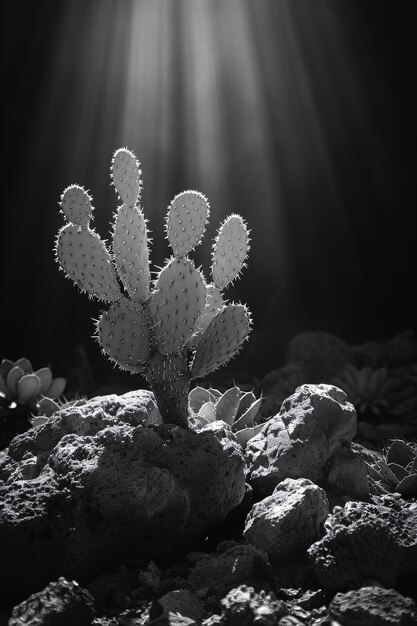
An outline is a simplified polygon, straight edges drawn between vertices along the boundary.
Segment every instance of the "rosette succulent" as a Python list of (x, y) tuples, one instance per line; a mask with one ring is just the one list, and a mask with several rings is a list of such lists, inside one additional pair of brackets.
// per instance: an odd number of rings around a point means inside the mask
[(197, 386), (189, 394), (189, 410), (192, 416), (202, 425), (218, 420), (222, 420), (230, 426), (240, 444), (245, 447), (248, 440), (257, 434), (265, 424), (259, 421), (259, 409), (263, 398), (257, 399), (253, 392), (245, 392), (235, 385), (223, 393), (216, 389)]
[(386, 447), (383, 453), (382, 459), (372, 464), (368, 463), (368, 474), (382, 491), (397, 492), (406, 498), (417, 497), (417, 443), (394, 438)]
[(48, 417), (60, 407), (59, 398), (66, 386), (66, 381), (63, 377), (53, 378), (50, 367), (44, 367), (34, 371), (31, 362), (26, 358), (21, 358), (14, 362), (8, 359), (2, 359), (0, 366), (0, 449), (7, 447), (11, 440), (18, 434), (25, 431), (36, 423), (39, 415)]
[(332, 380), (332, 384), (342, 389), (346, 394), (349, 400), (355, 407), (359, 414), (371, 413), (375, 417), (379, 417), (381, 413), (389, 408), (389, 395), (395, 385), (395, 381), (389, 377), (386, 367), (375, 370), (369, 367), (359, 369), (347, 363), (341, 375)]
[(21, 358), (14, 362), (8, 359), (2, 359), (0, 366), (0, 393), (3, 399), (3, 404), (7, 404), (9, 408), (26, 407), (31, 412), (45, 415), (49, 415), (60, 407), (55, 401), (64, 391), (66, 384), (65, 378), (59, 377), (54, 379), (50, 367), (44, 367), (34, 371), (31, 362), (26, 358)]

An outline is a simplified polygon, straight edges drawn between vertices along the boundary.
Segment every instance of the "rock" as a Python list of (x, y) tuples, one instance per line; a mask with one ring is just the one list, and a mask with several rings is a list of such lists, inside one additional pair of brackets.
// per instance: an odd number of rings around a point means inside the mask
[(69, 581), (61, 576), (57, 581), (49, 583), (42, 591), (35, 593), (14, 608), (7, 626), (75, 626), (90, 626), (95, 614), (93, 599), (89, 592), (81, 588), (76, 581)]
[(177, 624), (197, 625), (200, 624), (204, 614), (204, 610), (202, 604), (194, 594), (185, 589), (179, 589), (168, 592), (156, 601), (154, 606), (151, 610), (149, 618), (153, 622), (156, 618), (158, 623), (162, 623), (173, 624), (172, 617), (174, 616), (178, 619)]
[(116, 571), (102, 574), (95, 578), (88, 586), (88, 590), (93, 597), (97, 608), (102, 608), (114, 605), (117, 594), (122, 594), (128, 597), (131, 592), (139, 587), (139, 583), (137, 573), (122, 566)]
[(352, 449), (344, 447), (341, 447), (334, 452), (331, 458), (327, 469), (326, 484), (326, 488), (331, 494), (336, 495), (343, 496), (347, 494), (351, 497), (359, 499), (368, 497), (369, 492), (368, 473), (366, 464), (362, 456)]
[(223, 623), (229, 626), (253, 626), (254, 623), (258, 626), (275, 626), (280, 618), (284, 616), (288, 613), (285, 603), (276, 599), (275, 595), (271, 592), (267, 594), (263, 591), (256, 593), (254, 589), (245, 585), (242, 585), (233, 589), (221, 600)]
[[(284, 401), (279, 414), (269, 420), (261, 431), (247, 443), (246, 454), (249, 467), (249, 481), (259, 493), (269, 495), (278, 483), (287, 478), (306, 478), (319, 485), (325, 485), (332, 457), (336, 452), (341, 455), (341, 449), (350, 451), (345, 455), (350, 467), (346, 469), (346, 482), (337, 485), (339, 490), (344, 488), (347, 495), (352, 487), (351, 475), (353, 470), (361, 477), (358, 482), (362, 490), (365, 486), (363, 476), (367, 474), (365, 462), (359, 457), (355, 458), (351, 448), (351, 442), (356, 432), (356, 413), (353, 405), (348, 402), (346, 395), (342, 390), (330, 385), (303, 385), (297, 388), (294, 394)], [(353, 489), (358, 496), (357, 485), (353, 483)], [(343, 469), (338, 468), (338, 476), (342, 475)]]
[(371, 586), (367, 586), (357, 590), (336, 594), (329, 606), (329, 613), (331, 617), (345, 626), (414, 626), (417, 622), (417, 607), (412, 599), (403, 596), (394, 590)]
[(212, 590), (215, 594), (220, 595), (241, 584), (247, 584), (257, 588), (257, 584), (271, 581), (271, 569), (265, 552), (250, 545), (234, 545), (221, 554), (210, 554), (200, 559), (190, 573), (188, 580), (196, 590), (207, 588)]
[(244, 534), (246, 541), (267, 553), (270, 559), (285, 561), (307, 548), (323, 534), (323, 524), (329, 512), (328, 500), (325, 491), (307, 479), (284, 479), (275, 489), (272, 495), (255, 504), (246, 519)]
[(298, 333), (290, 342), (288, 349), (286, 362), (289, 364), (297, 364), (302, 370), (305, 376), (304, 381), (311, 383), (319, 383), (330, 382), (333, 377), (351, 360), (351, 352), (347, 343), (338, 337), (330, 333), (318, 331)]
[(394, 585), (397, 576), (411, 571), (417, 568), (417, 507), (403, 500), (398, 496), (373, 497), (374, 503), (356, 502), (349, 502), (343, 507), (336, 507), (325, 523), (326, 535), (307, 550), (320, 584), (331, 590), (342, 590), (362, 585), (367, 579), (375, 580), (387, 587)]
[(260, 414), (265, 417), (268, 418), (278, 413), (284, 400), (295, 392), (296, 388), (305, 383), (306, 379), (304, 374), (301, 368), (295, 364), (287, 364), (280, 368), (267, 373), (262, 379), (257, 381), (256, 386), (258, 394), (263, 396), (263, 400), (260, 407)]
[[(199, 538), (213, 525), (219, 524), (242, 499), (245, 490), (244, 461), (241, 450), (227, 425), (203, 429), (198, 433), (171, 425), (146, 425), (155, 415), (155, 405), (152, 394), (144, 390), (124, 395), (96, 398), (79, 407), (69, 407), (58, 412), (46, 423), (16, 438), (11, 442), (7, 456), (0, 464), (0, 577), (6, 581), (1, 590), (4, 596), (23, 597), (33, 591), (34, 579), (39, 586), (61, 575), (84, 582), (134, 554), (148, 559)], [(37, 476), (23, 478), (22, 469), (29, 454), (36, 460)]]

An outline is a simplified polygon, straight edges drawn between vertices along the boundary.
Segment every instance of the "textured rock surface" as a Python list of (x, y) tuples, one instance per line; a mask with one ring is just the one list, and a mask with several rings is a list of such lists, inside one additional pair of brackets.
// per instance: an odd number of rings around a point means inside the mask
[(358, 587), (367, 579), (377, 580), (385, 586), (393, 586), (398, 575), (417, 569), (417, 507), (395, 496), (374, 497), (374, 503), (349, 502), (342, 508), (337, 506), (325, 522), (326, 535), (309, 548), (308, 552), (319, 582), (328, 589), (343, 590), (353, 586)]
[(202, 604), (194, 594), (185, 589), (177, 589), (169, 592), (162, 596), (155, 604), (155, 608), (151, 611), (150, 616), (151, 621), (159, 617), (158, 622), (162, 623), (165, 618), (167, 624), (175, 623), (171, 619), (177, 617), (177, 625), (184, 624), (190, 625), (195, 624), (200, 624), (204, 614), (204, 610)]
[(94, 601), (89, 592), (82, 588), (74, 581), (69, 581), (61, 576), (57, 581), (49, 584), (41, 591), (34, 594), (13, 609), (8, 626), (89, 626), (94, 616)]
[(288, 611), (284, 602), (277, 600), (273, 593), (266, 593), (262, 591), (257, 594), (254, 589), (245, 585), (242, 585), (233, 589), (221, 600), (223, 624), (227, 624), (227, 626), (252, 626), (255, 624), (259, 626), (275, 626), (280, 618), (287, 614)]
[(335, 453), (341, 454), (341, 450), (347, 450), (344, 454), (348, 461), (346, 468), (347, 480), (343, 483), (343, 467), (338, 467), (337, 489), (348, 494), (352, 486), (352, 471), (360, 475), (353, 488), (358, 496), (358, 484), (362, 488), (367, 487), (365, 462), (360, 457), (356, 458), (351, 448), (351, 442), (356, 432), (356, 413), (353, 405), (348, 402), (345, 393), (336, 387), (329, 385), (303, 385), (297, 388), (294, 394), (285, 400), (278, 415), (270, 419), (260, 433), (249, 441), (246, 450), (250, 473), (250, 482), (257, 491), (264, 494), (270, 494), (278, 483), (287, 478), (307, 478), (317, 484), (325, 485), (330, 461)]
[(412, 599), (403, 596), (394, 590), (368, 586), (357, 590), (336, 594), (329, 606), (329, 614), (335, 620), (346, 626), (415, 626), (417, 622), (417, 607)]
[(268, 581), (271, 577), (271, 570), (266, 553), (250, 545), (234, 545), (222, 553), (208, 555), (199, 560), (194, 568), (190, 573), (188, 580), (196, 590), (208, 588), (217, 594), (225, 593), (234, 587), (243, 584), (249, 584), (254, 586), (254, 581)]
[(0, 577), (6, 581), (1, 591), (7, 596), (20, 592), (21, 598), (60, 575), (84, 581), (134, 553), (149, 557), (199, 537), (209, 526), (219, 523), (242, 499), (245, 487), (243, 456), (227, 425), (212, 432), (208, 426), (197, 433), (171, 425), (149, 426), (142, 425), (157, 418), (152, 394), (138, 391), (124, 396), (107, 396), (95, 399), (81, 406), (64, 409), (48, 422), (14, 439), (0, 465)]
[(266, 551), (270, 559), (283, 560), (293, 557), (308, 547), (323, 534), (323, 524), (329, 512), (329, 506), (326, 492), (307, 479), (285, 479), (275, 489), (272, 495), (267, 497), (254, 505), (246, 519), (244, 537), (248, 542), (258, 548)]

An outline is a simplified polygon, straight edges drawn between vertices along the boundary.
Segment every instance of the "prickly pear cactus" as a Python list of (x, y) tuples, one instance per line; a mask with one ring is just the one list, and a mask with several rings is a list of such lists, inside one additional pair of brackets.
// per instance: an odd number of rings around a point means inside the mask
[(168, 208), (165, 227), (167, 237), (173, 253), (152, 283), (150, 277), (149, 254), (149, 240), (146, 220), (140, 207), (141, 183), (140, 165), (134, 154), (125, 147), (115, 151), (111, 166), (111, 179), (122, 205), (118, 207), (113, 228), (111, 250), (90, 225), (93, 212), (90, 195), (79, 185), (72, 185), (65, 189), (61, 197), (61, 209), (68, 223), (59, 230), (56, 242), (56, 258), (65, 274), (83, 291), (99, 300), (110, 303), (109, 309), (103, 312), (96, 324), (96, 336), (105, 354), (122, 369), (143, 374), (154, 393), (164, 422), (188, 427), (188, 396), (191, 380), (205, 376), (225, 363), (238, 352), (250, 332), (251, 318), (246, 305), (225, 302), (222, 291), (238, 277), (245, 263), (249, 247), (248, 228), (239, 215), (231, 215), (222, 224), (213, 245), (212, 256), (212, 283), (207, 284), (201, 272), (187, 256), (203, 238), (209, 215), (208, 200), (198, 191), (186, 191), (175, 196)]

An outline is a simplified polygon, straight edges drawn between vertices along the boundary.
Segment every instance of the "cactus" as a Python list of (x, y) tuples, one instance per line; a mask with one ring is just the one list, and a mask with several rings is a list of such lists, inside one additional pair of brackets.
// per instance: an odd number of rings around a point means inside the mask
[(393, 439), (388, 445), (382, 455), (382, 459), (372, 464), (368, 463), (368, 473), (371, 479), (375, 481), (382, 491), (394, 492), (398, 492), (405, 498), (417, 497), (417, 444), (414, 442), (409, 442), (399, 439)]
[(248, 440), (257, 434), (265, 424), (257, 420), (262, 398), (257, 399), (252, 391), (248, 392), (241, 391), (239, 387), (235, 386), (222, 393), (219, 390), (211, 388), (207, 389), (199, 386), (197, 386), (190, 391), (188, 399), (190, 411), (194, 418), (203, 425), (220, 419), (230, 425), (239, 443), (245, 447)]
[(67, 222), (59, 231), (56, 242), (56, 258), (65, 274), (85, 293), (111, 305), (96, 322), (96, 336), (105, 354), (122, 369), (144, 375), (155, 396), (163, 421), (188, 427), (188, 396), (191, 380), (205, 376), (226, 362), (237, 353), (248, 336), (251, 325), (250, 313), (244, 304), (226, 303), (222, 291), (238, 277), (244, 265), (249, 247), (248, 228), (239, 215), (230, 215), (220, 227), (212, 248), (212, 283), (207, 284), (202, 273), (188, 256), (203, 237), (209, 215), (209, 203), (202, 193), (190, 190), (176, 195), (168, 208), (165, 226), (166, 236), (173, 253), (153, 282), (150, 278), (149, 255), (149, 240), (146, 221), (140, 205), (142, 183), (140, 165), (134, 154), (125, 147), (115, 151), (111, 166), (112, 183), (122, 203), (117, 209), (113, 229), (111, 251), (90, 225), (93, 210), (90, 196), (80, 185), (72, 185), (63, 192), (60, 205)]

